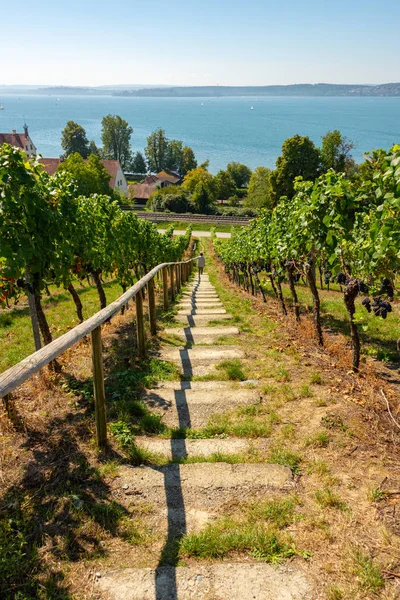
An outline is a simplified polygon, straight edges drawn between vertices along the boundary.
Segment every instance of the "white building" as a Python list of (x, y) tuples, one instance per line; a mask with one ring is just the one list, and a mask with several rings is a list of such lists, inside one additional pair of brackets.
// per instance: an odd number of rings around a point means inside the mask
[(28, 132), (28, 128), (26, 124), (24, 124), (24, 133), (18, 133), (14, 130), (10, 133), (0, 133), (0, 146), (6, 143), (26, 153), (28, 157), (33, 156), (37, 154), (37, 150), (30, 137)]

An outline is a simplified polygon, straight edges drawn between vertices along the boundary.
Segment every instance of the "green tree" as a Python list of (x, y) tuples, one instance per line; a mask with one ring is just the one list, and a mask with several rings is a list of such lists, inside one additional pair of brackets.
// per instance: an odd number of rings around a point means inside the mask
[(162, 170), (166, 165), (166, 161), (168, 157), (168, 149), (169, 141), (167, 138), (163, 129), (159, 128), (147, 137), (147, 145), (145, 149), (145, 153), (148, 164), (149, 170), (156, 173)]
[(166, 159), (164, 164), (162, 168), (167, 168), (180, 174), (182, 172), (183, 156), (183, 144), (181, 141), (172, 139), (168, 142)]
[(83, 158), (87, 158), (90, 152), (88, 138), (87, 140), (85, 129), (77, 123), (73, 121), (68, 121), (67, 124), (62, 133), (61, 145), (67, 157), (74, 153), (79, 153)]
[(305, 180), (310, 181), (314, 181), (320, 173), (321, 161), (319, 149), (318, 150), (308, 136), (304, 137), (296, 135), (284, 141), (282, 148), (282, 155), (277, 158), (276, 165), (276, 169), (272, 172), (270, 177), (271, 185), (271, 193), (275, 204), (283, 195), (292, 198), (294, 194), (294, 187), (295, 179), (300, 176)]
[(91, 154), (86, 162), (79, 153), (75, 153), (59, 164), (58, 171), (63, 172), (68, 172), (76, 182), (77, 192), (78, 195), (87, 196), (94, 194), (110, 195), (111, 191), (109, 186), (110, 176), (98, 156)]
[(257, 167), (251, 175), (248, 187), (248, 193), (244, 203), (246, 207), (263, 208), (272, 208), (273, 204), (271, 194), (271, 185), (270, 180), (271, 170), (265, 167)]
[(147, 173), (147, 167), (143, 154), (140, 152), (136, 152), (133, 157), (133, 159), (130, 167), (133, 173), (142, 175)]
[(246, 165), (236, 162), (232, 162), (227, 165), (227, 172), (231, 175), (235, 182), (237, 188), (242, 188), (246, 187), (249, 183), (252, 172)]
[(208, 188), (209, 193), (215, 198), (215, 186), (214, 179), (213, 175), (208, 172), (204, 167), (200, 166), (190, 171), (185, 175), (183, 183), (183, 187), (193, 193), (197, 185), (200, 183), (204, 185)]
[(190, 171), (197, 167), (197, 161), (194, 152), (191, 147), (187, 146), (183, 146), (183, 151), (182, 165), (180, 173), (183, 177)]
[(130, 139), (133, 132), (133, 128), (129, 126), (128, 122), (120, 117), (119, 115), (112, 115), (110, 114), (102, 118), (102, 140), (104, 157), (110, 159), (117, 160), (120, 162), (122, 169), (126, 169), (131, 160), (131, 152)]
[(337, 172), (351, 172), (354, 168), (354, 161), (350, 153), (354, 147), (353, 143), (341, 134), (339, 130), (335, 130), (333, 131), (328, 131), (322, 138), (322, 143), (320, 152), (322, 165), (325, 171), (332, 169)]
[(220, 170), (217, 174), (214, 179), (217, 198), (221, 200), (225, 200), (231, 197), (235, 194), (236, 189), (236, 185), (234, 180), (232, 176), (228, 171)]
[(89, 143), (89, 154), (93, 154), (100, 157), (101, 151), (96, 144), (94, 140), (91, 140)]
[(209, 214), (212, 210), (215, 201), (215, 197), (212, 193), (210, 187), (206, 184), (200, 181), (195, 187), (192, 197), (192, 201), (195, 209), (197, 213), (202, 214)]

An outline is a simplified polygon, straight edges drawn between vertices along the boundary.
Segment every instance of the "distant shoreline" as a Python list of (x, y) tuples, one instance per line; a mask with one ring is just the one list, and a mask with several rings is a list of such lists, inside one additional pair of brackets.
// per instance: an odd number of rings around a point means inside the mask
[(250, 97), (374, 97), (400, 97), (400, 83), (387, 83), (376, 85), (309, 84), (298, 84), (283, 86), (279, 85), (265, 86), (188, 86), (150, 87), (134, 88), (130, 86), (103, 87), (55, 86), (44, 87), (24, 86), (0, 86), (0, 95), (45, 95), (70, 96), (74, 95), (87, 96), (110, 96), (138, 98), (183, 98)]

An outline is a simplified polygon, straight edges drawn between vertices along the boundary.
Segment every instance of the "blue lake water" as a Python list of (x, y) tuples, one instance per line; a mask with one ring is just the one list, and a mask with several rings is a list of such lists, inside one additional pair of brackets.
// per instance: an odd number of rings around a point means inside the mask
[(67, 96), (56, 97), (43, 95), (27, 96), (2, 95), (0, 102), (6, 108), (0, 111), (0, 132), (8, 132), (14, 129), (21, 131), (25, 119), (29, 127), (30, 135), (42, 156), (57, 157), (62, 151), (60, 143), (62, 131), (68, 120), (75, 120), (86, 129), (88, 138), (101, 145), (101, 118), (108, 114), (118, 114), (125, 118), (134, 129), (132, 144), (133, 150), (143, 150), (148, 135), (158, 127), (165, 129), (168, 137), (179, 139), (193, 148), (199, 161), (210, 160), (210, 170), (214, 173), (231, 161), (240, 161), (252, 168), (259, 166), (273, 167), (284, 140), (294, 134), (307, 135), (319, 146), (322, 136), (329, 130), (338, 129), (355, 143), (354, 157), (360, 161), (364, 152), (376, 148), (389, 148), (394, 143), (400, 143), (400, 98), (179, 98), (142, 98)]

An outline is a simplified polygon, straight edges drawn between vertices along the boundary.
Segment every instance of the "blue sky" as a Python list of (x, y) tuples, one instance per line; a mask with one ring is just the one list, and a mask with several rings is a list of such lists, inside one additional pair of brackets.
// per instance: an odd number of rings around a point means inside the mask
[(256, 85), (327, 82), (338, 83), (372, 83), (400, 81), (400, 48), (398, 40), (400, 17), (400, 1), (338, 0), (118, 0), (111, 1), (95, 0), (37, 0), (33, 1), (1, 0), (2, 33), (0, 37), (0, 84), (90, 85), (117, 84), (226, 85)]

